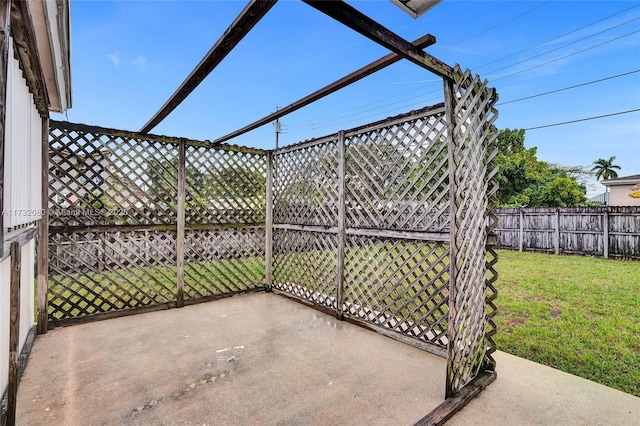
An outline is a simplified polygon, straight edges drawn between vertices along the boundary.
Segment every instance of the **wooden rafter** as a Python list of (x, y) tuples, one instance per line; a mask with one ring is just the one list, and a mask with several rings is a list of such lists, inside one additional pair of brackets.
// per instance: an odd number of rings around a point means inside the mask
[(275, 4), (277, 0), (251, 0), (234, 21), (180, 86), (153, 117), (141, 128), (140, 133), (148, 133), (170, 114), (221, 62), (237, 45), (244, 37)]
[(28, 2), (20, 1), (12, 1), (10, 17), (11, 33), (20, 66), (30, 91), (33, 95), (35, 104), (41, 116), (46, 117), (49, 113), (48, 97), (44, 80), (42, 68), (39, 58), (34, 27), (29, 9)]
[[(212, 142), (214, 144), (222, 143), (236, 137), (255, 129), (276, 119), (282, 117), (300, 109), (347, 86), (360, 80), (397, 62), (403, 57), (395, 53), (391, 53), (359, 69), (336, 81), (283, 108), (260, 119), (250, 124), (217, 139)], [(436, 40), (434, 36), (428, 34), (414, 41), (413, 44), (417, 49), (422, 49), (434, 44)]]
[(451, 80), (453, 79), (453, 72), (452, 68), (438, 59), (424, 52), (406, 40), (344, 2), (336, 0), (332, 1), (321, 1), (303, 0), (304, 2), (341, 23), (379, 44), (418, 65), (444, 78)]

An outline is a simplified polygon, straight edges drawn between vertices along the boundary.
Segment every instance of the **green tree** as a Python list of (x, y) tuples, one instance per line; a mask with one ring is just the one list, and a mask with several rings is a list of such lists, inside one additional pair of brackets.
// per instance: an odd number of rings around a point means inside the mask
[(521, 129), (504, 129), (499, 132), (496, 141), (499, 151), (496, 160), (499, 166), (498, 178), (500, 187), (497, 194), (499, 205), (506, 206), (528, 206), (533, 207), (572, 206), (583, 205), (586, 201), (586, 188), (577, 181), (576, 176), (584, 172), (584, 168), (580, 166), (564, 166), (553, 164), (538, 160), (536, 147), (525, 148), (525, 131)]
[(607, 160), (601, 158), (593, 162), (594, 167), (590, 171), (595, 172), (595, 176), (597, 180), (603, 179), (605, 180), (619, 177), (615, 169), (620, 170), (621, 168), (620, 166), (613, 164), (616, 157), (612, 156)]

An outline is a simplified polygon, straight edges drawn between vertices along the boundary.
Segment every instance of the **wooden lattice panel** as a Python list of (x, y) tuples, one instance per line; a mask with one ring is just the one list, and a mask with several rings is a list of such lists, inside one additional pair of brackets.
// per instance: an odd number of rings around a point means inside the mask
[(490, 181), (496, 173), (489, 168), (495, 153), (492, 144), (496, 133), (493, 124), (498, 115), (493, 106), (497, 100), (495, 90), (487, 88), (478, 76), (473, 77), (469, 71), (463, 72), (457, 67), (455, 72), (456, 80), (450, 97), (452, 105), (452, 133), (455, 204), (454, 262), (450, 304), (449, 353), (447, 375), (447, 396), (451, 395), (473, 379), (487, 362), (488, 342), (492, 343), (493, 330), (487, 330), (487, 318), (492, 318), (495, 313), (493, 282), (495, 278), (495, 252), (487, 253), (488, 232), (495, 224), (495, 219), (488, 216), (488, 209), (496, 190)]
[(328, 142), (274, 155), (274, 223), (281, 223), (323, 226), (337, 226), (338, 194), (338, 165), (339, 153), (336, 141)]
[(345, 252), (345, 313), (382, 327), (391, 329), (415, 338), (433, 343), (439, 346), (446, 346), (447, 338), (449, 267), (448, 263), (449, 253), (448, 246), (442, 243), (398, 239), (356, 236), (348, 236)]
[(276, 229), (273, 236), (273, 287), (316, 304), (337, 309), (337, 290), (336, 286), (337, 274), (337, 235), (326, 233), (297, 231)]
[(439, 107), (429, 113), (371, 128), (354, 134), (348, 133), (345, 142), (346, 148), (346, 171), (345, 175), (347, 223), (348, 227), (440, 232), (448, 230), (449, 192), (449, 176), (444, 107)]
[(186, 223), (194, 224), (199, 223), (216, 224), (239, 223), (261, 223), (265, 222), (266, 200), (266, 189), (265, 185), (266, 167), (265, 156), (254, 152), (242, 152), (193, 146), (186, 146), (186, 157), (185, 182), (186, 186), (185, 217)]
[(53, 321), (79, 317), (91, 314), (164, 303), (175, 299), (176, 273), (175, 266), (175, 233), (159, 232), (130, 231), (120, 232), (50, 233), (49, 242), (49, 319)]
[(49, 172), (49, 200), (51, 225), (159, 224), (176, 223), (177, 174), (178, 152), (175, 145), (121, 135), (107, 135), (84, 130), (78, 127), (52, 124), (50, 135)]
[(187, 230), (185, 237), (185, 298), (192, 299), (238, 292), (265, 286), (265, 234), (263, 228), (238, 228), (236, 229), (202, 230)]

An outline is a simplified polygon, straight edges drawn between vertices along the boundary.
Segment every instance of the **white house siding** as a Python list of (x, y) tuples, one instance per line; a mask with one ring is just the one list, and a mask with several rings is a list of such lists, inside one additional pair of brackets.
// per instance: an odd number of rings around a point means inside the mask
[[(41, 166), (42, 120), (20, 69), (18, 60), (14, 58), (13, 39), (9, 44), (10, 48), (7, 75), (7, 99), (5, 137), (5, 165), (4, 212), (4, 228), (9, 230), (5, 234), (5, 249), (11, 238), (25, 231), (24, 226), (41, 218)], [(19, 341), (19, 350), (22, 350), (30, 330), (35, 325), (34, 310), (34, 274), (35, 240), (31, 239), (21, 247), (21, 279)], [(0, 397), (8, 386), (10, 307), (10, 282), (11, 256), (0, 262)]]
[(37, 110), (31, 93), (19, 67), (18, 60), (14, 59), (13, 43), (10, 43), (7, 83), (7, 99), (6, 122), (5, 153), (4, 227), (9, 229), (36, 221), (41, 217), (41, 181), (40, 170), (41, 164), (42, 120)]

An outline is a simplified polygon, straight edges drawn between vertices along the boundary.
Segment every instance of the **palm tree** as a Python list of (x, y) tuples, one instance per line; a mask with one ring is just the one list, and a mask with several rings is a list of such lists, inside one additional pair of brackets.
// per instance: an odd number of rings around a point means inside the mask
[(612, 155), (609, 160), (606, 160), (601, 158), (594, 162), (594, 166), (590, 171), (595, 172), (595, 176), (597, 180), (601, 179), (605, 180), (619, 177), (617, 173), (614, 169), (620, 170), (622, 167), (612, 164), (616, 157)]
[[(614, 169), (620, 170), (622, 167), (612, 164), (616, 157), (612, 155), (609, 160), (606, 160), (601, 158), (594, 162), (594, 166), (590, 171), (595, 172), (595, 176), (598, 181), (602, 178), (604, 180), (610, 179), (619, 177), (617, 173)], [(609, 187), (605, 185), (605, 204), (609, 205), (608, 197)]]

